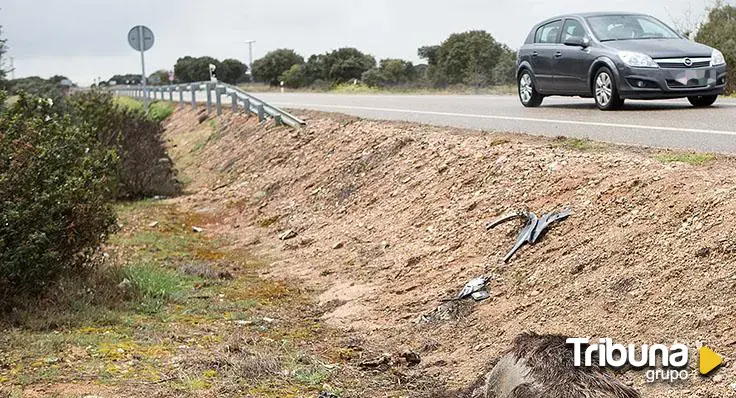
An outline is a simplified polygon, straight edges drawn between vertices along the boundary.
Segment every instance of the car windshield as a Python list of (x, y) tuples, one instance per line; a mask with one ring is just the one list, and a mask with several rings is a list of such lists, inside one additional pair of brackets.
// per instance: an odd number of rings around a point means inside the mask
[(655, 18), (643, 15), (607, 15), (603, 16), (588, 17), (587, 20), (595, 36), (601, 41), (651, 39), (677, 39), (681, 37), (678, 34), (666, 25)]

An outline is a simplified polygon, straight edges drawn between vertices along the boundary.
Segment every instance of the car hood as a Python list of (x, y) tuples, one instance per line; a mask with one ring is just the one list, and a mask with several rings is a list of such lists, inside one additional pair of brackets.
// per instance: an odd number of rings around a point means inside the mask
[(624, 40), (604, 42), (605, 46), (618, 50), (639, 52), (648, 55), (653, 58), (704, 57), (710, 57), (712, 54), (712, 48), (689, 40), (681, 39), (644, 39), (640, 40)]

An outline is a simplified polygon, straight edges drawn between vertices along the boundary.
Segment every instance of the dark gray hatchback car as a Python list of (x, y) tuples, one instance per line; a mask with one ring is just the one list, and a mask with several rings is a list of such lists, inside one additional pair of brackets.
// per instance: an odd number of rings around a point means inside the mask
[(585, 13), (555, 17), (540, 23), (534, 27), (518, 53), (517, 76), (519, 97), (524, 106), (533, 107), (541, 105), (543, 98), (552, 95), (592, 97), (600, 109), (609, 110), (621, 107), (625, 99), (653, 99), (688, 98), (691, 104), (697, 107), (711, 106), (724, 89), (726, 82), (726, 63), (720, 51), (687, 39), (659, 20), (647, 15), (628, 13)]

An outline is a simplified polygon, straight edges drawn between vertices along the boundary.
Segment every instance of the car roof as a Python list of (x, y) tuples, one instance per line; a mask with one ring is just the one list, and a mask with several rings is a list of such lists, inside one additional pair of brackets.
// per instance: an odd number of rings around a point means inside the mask
[(563, 18), (576, 17), (580, 17), (585, 18), (598, 16), (619, 15), (648, 15), (640, 13), (632, 12), (624, 12), (609, 11), (605, 12), (591, 12), (573, 13), (561, 15), (546, 19), (544, 22)]

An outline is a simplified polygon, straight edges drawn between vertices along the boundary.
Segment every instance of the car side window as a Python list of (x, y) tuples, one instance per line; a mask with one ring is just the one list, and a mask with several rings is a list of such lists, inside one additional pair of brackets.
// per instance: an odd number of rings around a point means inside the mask
[(574, 19), (566, 19), (563, 29), (562, 40), (563, 43), (569, 39), (574, 38), (581, 38), (585, 37), (586, 33), (584, 28), (580, 22)]
[(541, 26), (537, 29), (535, 36), (535, 43), (542, 43), (544, 44), (557, 43), (560, 31), (562, 27), (562, 21), (558, 20)]

